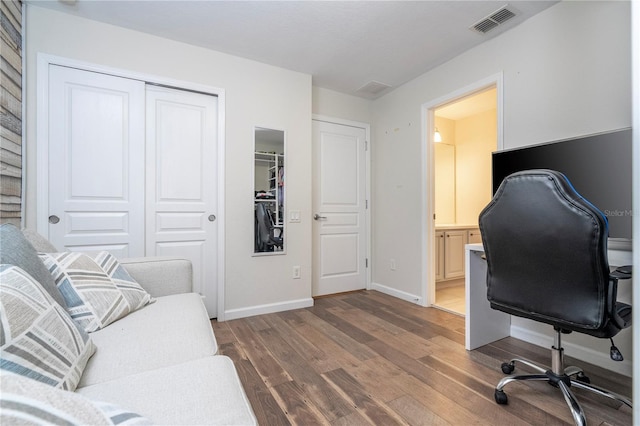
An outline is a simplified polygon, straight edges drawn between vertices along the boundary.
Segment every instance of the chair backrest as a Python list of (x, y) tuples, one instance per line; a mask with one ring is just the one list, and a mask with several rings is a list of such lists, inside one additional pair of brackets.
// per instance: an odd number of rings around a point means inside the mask
[(549, 170), (531, 170), (512, 174), (504, 180), (491, 201), (480, 214), (479, 223), (487, 261), (487, 297), (493, 308), (569, 330), (586, 332), (599, 329), (607, 320), (609, 273), (607, 254), (608, 227), (605, 215), (577, 193), (567, 178), (561, 173)]
[(273, 228), (273, 224), (271, 218), (267, 209), (264, 203), (256, 203), (256, 217), (258, 228), (258, 237), (260, 242), (267, 245), (271, 243), (271, 233)]

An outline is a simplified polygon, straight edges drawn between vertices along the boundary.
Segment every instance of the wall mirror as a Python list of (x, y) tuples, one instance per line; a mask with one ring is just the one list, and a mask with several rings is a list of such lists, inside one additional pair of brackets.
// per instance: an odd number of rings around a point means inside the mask
[(256, 127), (254, 133), (254, 255), (281, 254), (285, 252), (285, 168), (285, 131)]

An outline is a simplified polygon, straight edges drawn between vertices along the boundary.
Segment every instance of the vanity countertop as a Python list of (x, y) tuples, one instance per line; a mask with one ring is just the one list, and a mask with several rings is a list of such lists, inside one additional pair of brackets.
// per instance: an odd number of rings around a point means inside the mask
[(475, 224), (437, 224), (435, 227), (436, 231), (443, 230), (449, 230), (468, 229), (477, 229), (479, 225)]

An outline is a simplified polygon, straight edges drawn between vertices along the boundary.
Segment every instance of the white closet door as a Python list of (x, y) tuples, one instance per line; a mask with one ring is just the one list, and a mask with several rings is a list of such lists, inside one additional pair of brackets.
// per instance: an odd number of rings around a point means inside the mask
[(58, 66), (51, 66), (49, 72), (49, 146), (48, 181), (49, 189), (49, 239), (60, 250), (84, 251), (89, 250), (107, 250), (119, 257), (142, 256), (144, 252), (144, 133), (145, 110), (144, 99), (145, 84), (137, 81)]
[(215, 219), (217, 212), (217, 98), (213, 96), (153, 86), (147, 86), (147, 113), (146, 244), (147, 255), (178, 256), (191, 260), (194, 272), (194, 291), (202, 294), (210, 317), (215, 317), (217, 313), (217, 266), (216, 262), (217, 226)]

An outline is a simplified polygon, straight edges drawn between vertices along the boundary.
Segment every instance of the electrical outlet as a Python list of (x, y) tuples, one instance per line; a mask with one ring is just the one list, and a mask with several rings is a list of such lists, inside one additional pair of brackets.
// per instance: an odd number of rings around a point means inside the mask
[(395, 271), (397, 268), (396, 260), (394, 259), (390, 259), (390, 269), (393, 271)]
[(295, 279), (300, 279), (301, 277), (301, 267), (299, 266), (294, 266), (292, 272), (292, 278)]

